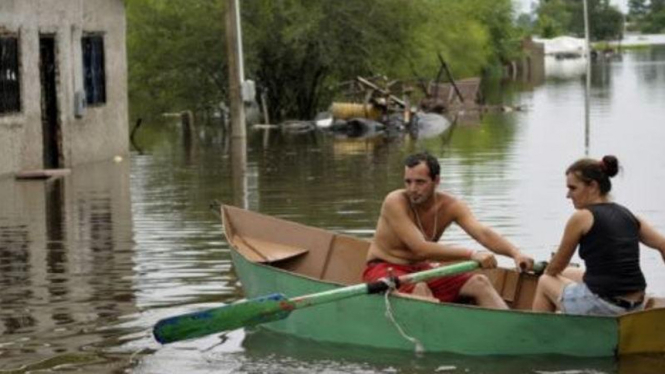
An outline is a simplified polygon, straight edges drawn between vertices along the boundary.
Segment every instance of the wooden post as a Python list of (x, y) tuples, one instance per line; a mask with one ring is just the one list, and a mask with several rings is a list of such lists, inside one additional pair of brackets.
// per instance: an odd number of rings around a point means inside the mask
[(246, 138), (246, 129), (244, 108), (242, 94), (242, 84), (244, 80), (241, 33), (238, 0), (227, 0), (226, 19), (226, 30), (227, 50), (229, 73), (229, 94), (230, 108), (231, 134), (233, 138)]
[(248, 182), (246, 169), (247, 167), (247, 143), (245, 138), (232, 138), (230, 143), (231, 159), (231, 174), (233, 182), (233, 205), (241, 208), (248, 209)]
[(260, 93), (261, 99), (261, 104), (263, 112), (263, 116), (264, 124), (270, 124), (270, 120), (268, 111), (266, 94), (266, 90), (262, 90), (261, 95)]
[(231, 156), (234, 197), (234, 204), (239, 207), (247, 208), (247, 180), (246, 169), (247, 163), (246, 128), (242, 88), (244, 78), (239, 4), (238, 0), (227, 0), (226, 19), (226, 31), (229, 74), (229, 90), (231, 133)]
[(442, 67), (444, 68), (450, 82), (454, 89), (455, 94), (456, 93), (462, 104), (464, 103), (464, 99), (454, 80), (450, 71), (447, 65), (447, 64), (440, 53), (438, 53), (438, 57), (440, 61)]

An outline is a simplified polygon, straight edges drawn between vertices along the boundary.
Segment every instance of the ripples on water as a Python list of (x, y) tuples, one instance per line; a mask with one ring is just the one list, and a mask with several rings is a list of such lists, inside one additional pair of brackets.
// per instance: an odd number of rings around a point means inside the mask
[[(439, 157), (442, 164), (442, 189), (465, 198), (481, 221), (491, 225), (536, 258), (547, 258), (556, 247), (565, 221), (573, 209), (565, 197), (563, 170), (585, 151), (583, 77), (550, 76), (544, 83), (525, 82), (502, 87), (499, 96), (504, 103), (526, 106), (527, 111), (485, 115), (481, 121), (461, 121), (445, 133), (415, 140), (409, 138), (337, 139), (320, 135), (306, 138), (274, 135), (266, 144), (261, 133), (250, 140), (246, 179), (233, 179), (228, 147), (220, 131), (203, 126), (193, 139), (183, 140), (177, 127), (161, 124), (143, 126), (137, 139), (147, 151), (122, 162), (77, 166), (69, 176), (58, 180), (18, 182), (5, 177), (0, 182), (0, 370), (19, 368), (34, 371), (71, 366), (83, 372), (192, 373), (234, 372), (247, 373), (279, 372), (288, 373), (458, 372), (485, 373), (604, 373), (663, 372), (663, 360), (655, 358), (626, 359), (621, 361), (559, 358), (470, 358), (450, 355), (426, 355), (315, 344), (262, 331), (241, 331), (160, 347), (147, 333), (158, 319), (237, 300), (243, 296), (233, 271), (218, 217), (209, 208), (210, 201), (234, 202), (239, 186), (246, 188), (245, 200), (252, 210), (365, 238), (371, 238), (383, 195), (401, 185), (403, 156), (415, 150), (426, 149)], [(665, 99), (665, 49), (630, 52), (620, 60), (594, 65), (591, 98), (590, 156), (616, 153), (625, 169), (615, 181), (615, 197), (665, 232), (665, 198), (659, 183), (665, 179), (665, 127), (661, 126)], [(655, 251), (644, 250), (642, 260), (651, 291), (665, 296), (665, 278), (662, 261)], [(453, 227), (443, 240), (475, 245), (462, 231)]]

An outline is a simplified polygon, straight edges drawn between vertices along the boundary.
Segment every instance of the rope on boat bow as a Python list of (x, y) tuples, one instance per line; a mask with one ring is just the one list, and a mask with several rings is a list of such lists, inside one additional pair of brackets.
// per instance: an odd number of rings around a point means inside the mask
[(388, 287), (384, 295), (385, 302), (386, 306), (386, 311), (385, 316), (391, 321), (398, 331), (402, 337), (413, 344), (414, 344), (415, 353), (418, 355), (425, 353), (425, 349), (421, 342), (416, 338), (407, 334), (397, 321), (393, 313), (392, 308), (390, 301), (390, 293), (397, 290), (398, 284), (399, 283), (392, 281), (397, 278), (391, 276), (383, 278), (382, 281), (385, 282)]

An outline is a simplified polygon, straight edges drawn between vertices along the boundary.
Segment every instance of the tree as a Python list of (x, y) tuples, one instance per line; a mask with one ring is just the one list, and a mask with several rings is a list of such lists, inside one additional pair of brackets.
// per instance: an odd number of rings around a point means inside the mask
[(658, 13), (665, 9), (665, 0), (650, 0), (650, 4), (649, 9), (650, 13), (654, 13), (652, 14)]
[(342, 4), (323, 0), (299, 0), (283, 1), (259, 0), (244, 4), (243, 17), (246, 50), (252, 51), (246, 55), (248, 75), (255, 77), (259, 86), (267, 89), (270, 115), (277, 120), (289, 118), (312, 118), (316, 111), (329, 104), (334, 92), (325, 88), (335, 86), (337, 82), (354, 78), (359, 75), (389, 74), (400, 66), (400, 54), (406, 47), (406, 41), (414, 31), (415, 25), (407, 22), (411, 10), (402, 8), (404, 0), (372, 1), (355, 1)]
[(651, 0), (647, 6), (646, 4), (646, 0), (633, 0), (629, 3), (630, 9), (629, 13), (634, 28), (644, 33), (660, 33), (665, 32), (665, 0)]
[(501, 63), (505, 63), (516, 58), (520, 52), (520, 44), (522, 36), (513, 21), (514, 17), (513, 5), (511, 1), (505, 0), (485, 1), (487, 0), (467, 0), (467, 9), (473, 11), (468, 15), (472, 18), (475, 13), (475, 19), (485, 26), (489, 34), (494, 58)]
[(534, 29), (534, 23), (530, 14), (526, 13), (520, 13), (516, 20), (516, 25), (523, 33), (527, 34), (531, 34)]
[(595, 22), (590, 25), (590, 32), (594, 37), (595, 40), (618, 40), (623, 38), (623, 30), (624, 16), (619, 10), (613, 7), (605, 6), (597, 10), (594, 16)]
[[(385, 75), (393, 79), (410, 79), (416, 70), (422, 77), (434, 77), (439, 68), (437, 53), (444, 55), (457, 78), (480, 74), (485, 67), (511, 59), (518, 55), (519, 30), (514, 26), (511, 0), (360, 0), (349, 1), (311, 0), (254, 0), (242, 2), (241, 11), (246, 78), (255, 80), (259, 89), (267, 89), (270, 118), (275, 121), (292, 118), (305, 119), (312, 118), (318, 110), (327, 108), (335, 96), (340, 82), (361, 76)], [(224, 0), (127, 0), (128, 22), (128, 39), (132, 111), (147, 111), (150, 105), (157, 111), (175, 111), (211, 107), (226, 99), (227, 73), (224, 42)]]
[(659, 11), (654, 13), (649, 13), (645, 18), (644, 23), (641, 29), (642, 32), (647, 33), (665, 33), (665, 7)]
[[(541, 0), (537, 10), (538, 17), (537, 28), (541, 36), (548, 37), (556, 36), (564, 34), (571, 34), (579, 37), (583, 37), (585, 32), (583, 2), (579, 0)], [(592, 40), (599, 40), (618, 39), (622, 37), (623, 27), (623, 15), (617, 8), (609, 4), (609, 0), (587, 0), (588, 9), (590, 36)]]
[(541, 1), (537, 9), (537, 14), (536, 31), (541, 37), (548, 38), (552, 38), (563, 34), (567, 32), (572, 18), (571, 12), (567, 3), (563, 0), (552, 0), (548, 1)]
[(646, 0), (629, 0), (628, 4), (629, 8), (629, 16), (633, 17), (637, 19), (641, 19), (643, 17), (647, 14), (649, 8)]
[(128, 28), (129, 94), (133, 113), (139, 113), (143, 116), (149, 112), (169, 112), (187, 110), (198, 110), (217, 105), (226, 96), (227, 82), (226, 61), (224, 57), (225, 46), (223, 35), (223, 6), (221, 0), (127, 0)]
[(651, 0), (649, 10), (649, 16), (647, 17), (649, 25), (646, 27), (645, 32), (652, 33), (660, 33), (665, 32), (665, 0)]

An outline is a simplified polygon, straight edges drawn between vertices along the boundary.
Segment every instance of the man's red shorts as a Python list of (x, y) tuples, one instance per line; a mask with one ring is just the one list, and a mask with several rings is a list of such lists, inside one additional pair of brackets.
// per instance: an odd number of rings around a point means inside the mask
[[(429, 263), (421, 263), (408, 265), (394, 264), (377, 260), (369, 261), (363, 273), (363, 281), (368, 282), (375, 281), (381, 278), (389, 275), (388, 268), (392, 269), (391, 275), (398, 277), (403, 275), (430, 269), (434, 267)], [(440, 277), (426, 282), (435, 298), (443, 302), (453, 302), (458, 299), (460, 290), (472, 275), (467, 273), (455, 275)], [(412, 293), (415, 286), (414, 284), (407, 284), (399, 287), (398, 291), (405, 293)]]

